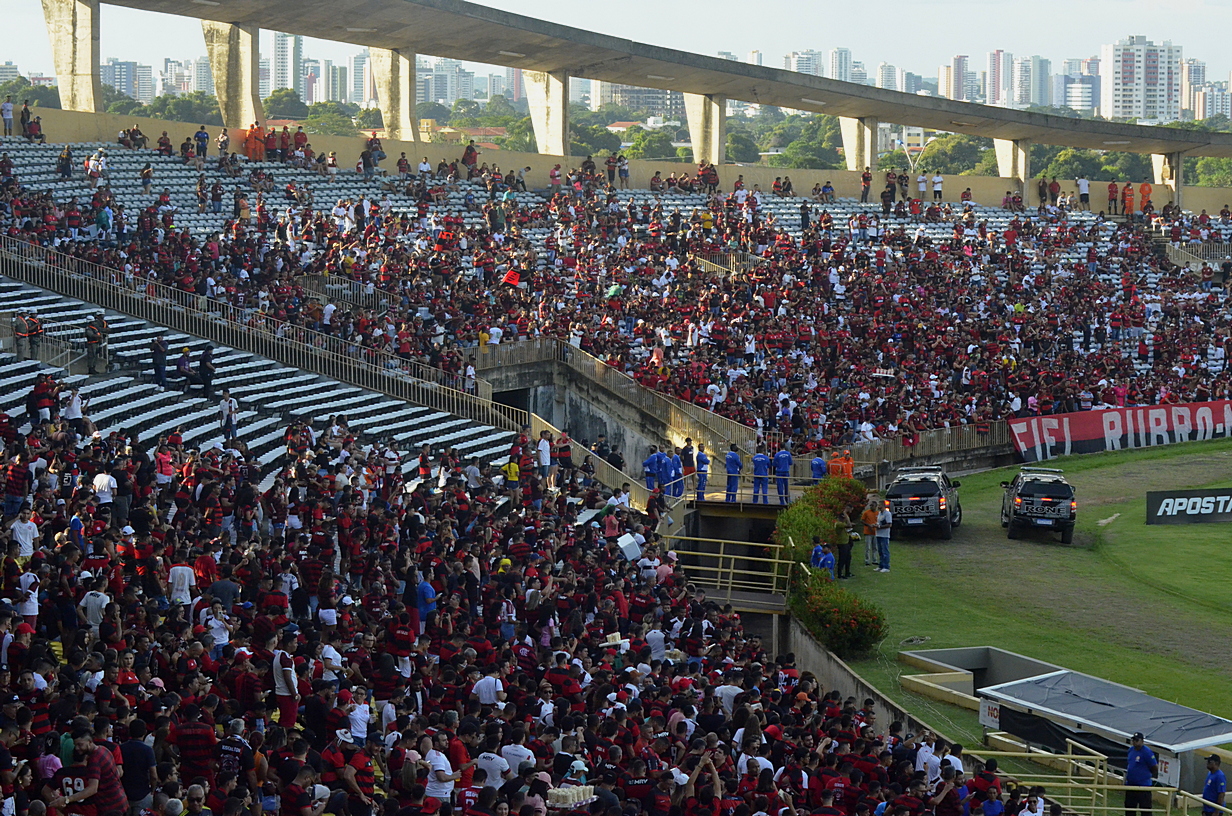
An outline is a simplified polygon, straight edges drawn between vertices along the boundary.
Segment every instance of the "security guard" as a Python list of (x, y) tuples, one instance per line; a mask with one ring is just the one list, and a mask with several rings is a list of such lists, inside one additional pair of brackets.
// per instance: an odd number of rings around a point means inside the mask
[(97, 374), (96, 364), (106, 344), (109, 328), (103, 312), (99, 310), (85, 328), (88, 374), (93, 375)]
[(16, 313), (13, 327), (15, 342), (15, 352), (18, 360), (29, 358), (29, 338), (28, 319), (24, 309), (19, 309)]
[(743, 463), (736, 444), (732, 442), (730, 449), (725, 458), (727, 476), (726, 495), (726, 502), (735, 503), (739, 484), (739, 478), (743, 468)]
[(814, 484), (819, 482), (826, 477), (828, 468), (825, 458), (820, 454), (811, 460), (811, 474)]
[(789, 501), (789, 479), (793, 464), (793, 458), (785, 441), (781, 448), (775, 455), (773, 461), (776, 479), (776, 484), (780, 505), (786, 506)]
[(771, 466), (771, 459), (760, 447), (758, 451), (752, 458), (753, 478), (753, 504), (758, 503), (758, 496), (760, 495), (764, 504), (768, 504), (768, 479)]
[(44, 329), (40, 318), (38, 317), (37, 310), (31, 309), (26, 317), (28, 336), (28, 346), (31, 359), (38, 359), (40, 346), (44, 333)]
[(696, 457), (697, 487), (697, 500), (701, 501), (705, 499), (705, 492), (707, 484), (710, 463), (710, 459), (704, 448), (704, 443), (698, 443)]

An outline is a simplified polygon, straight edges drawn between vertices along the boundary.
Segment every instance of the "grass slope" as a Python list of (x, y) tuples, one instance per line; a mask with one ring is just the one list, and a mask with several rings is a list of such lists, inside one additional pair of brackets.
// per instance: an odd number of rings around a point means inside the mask
[[(887, 614), (891, 632), (874, 656), (852, 662), (853, 669), (901, 703), (965, 738), (980, 734), (975, 714), (903, 693), (896, 680), (901, 673), (919, 673), (896, 660), (899, 649), (993, 645), (1136, 687), (1162, 698), (1232, 718), (1232, 666), (1227, 659), (1232, 635), (1232, 561), (1232, 525), (1145, 526), (1146, 491), (1232, 485), (1232, 439), (1136, 451), (1073, 457), (1057, 462), (1077, 489), (1080, 516), (1073, 546), (1060, 545), (1056, 535), (1035, 534), (1010, 542), (999, 524), (1001, 481), (1016, 469), (1001, 469), (960, 478), (964, 523), (950, 543), (913, 536), (891, 542), (892, 573), (881, 575), (864, 566), (858, 552), (849, 588), (879, 603)], [(928, 638), (924, 644), (903, 643), (912, 638)]]

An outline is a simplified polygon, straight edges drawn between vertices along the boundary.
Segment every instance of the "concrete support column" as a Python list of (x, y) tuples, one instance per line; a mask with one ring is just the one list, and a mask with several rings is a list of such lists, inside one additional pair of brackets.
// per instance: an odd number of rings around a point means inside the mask
[[(1157, 187), (1162, 185), (1168, 187), (1170, 192), (1170, 199), (1174, 206), (1181, 206), (1183, 193), (1183, 154), (1178, 152), (1166, 154), (1152, 154), (1152, 160), (1154, 183)], [(1157, 194), (1152, 194), (1152, 200), (1157, 210), (1161, 210), (1163, 205), (1167, 203)]]
[(839, 117), (845, 158), (848, 171), (863, 171), (866, 167), (875, 173), (878, 163), (878, 120), (869, 117), (857, 118)]
[(379, 106), (382, 116), (386, 137), (390, 139), (420, 142), (415, 108), (416, 98), (416, 54), (374, 47), (369, 49), (369, 57)]
[(683, 93), (694, 161), (699, 163), (705, 161), (715, 165), (721, 165), (725, 159), (726, 131), (726, 97), (718, 95)]
[(45, 21), (53, 51), (53, 57), (62, 109), (90, 113), (98, 112), (102, 97), (100, 66), (100, 31), (99, 0), (42, 0)]
[(539, 154), (566, 156), (570, 155), (569, 122), (569, 76), (562, 72), (541, 72), (523, 70), (522, 75)]
[(1031, 201), (1031, 191), (1029, 183), (1031, 176), (1030, 160), (1031, 144), (1028, 140), (1014, 140), (994, 139), (994, 147), (998, 164), (998, 173), (1001, 177), (1015, 179), (1019, 184), (1025, 206), (1040, 203)]
[[(264, 124), (265, 118), (259, 91), (259, 27), (202, 20), (202, 28), (224, 126), (230, 129), (247, 129), (254, 123)], [(233, 148), (238, 150), (242, 137), (238, 133), (232, 137)]]

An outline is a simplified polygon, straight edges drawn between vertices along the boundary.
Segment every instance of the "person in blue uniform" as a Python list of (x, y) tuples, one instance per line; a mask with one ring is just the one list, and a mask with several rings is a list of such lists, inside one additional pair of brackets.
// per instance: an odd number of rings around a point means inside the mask
[(725, 457), (725, 463), (727, 476), (726, 493), (725, 501), (729, 503), (735, 503), (739, 484), (739, 477), (743, 469), (743, 463), (736, 444), (732, 443)]
[[(1132, 787), (1149, 788), (1152, 784), (1158, 765), (1157, 758), (1151, 749), (1145, 745), (1144, 736), (1140, 731), (1132, 735), (1130, 748), (1127, 754), (1125, 780), (1125, 785)], [(1152, 803), (1151, 790), (1125, 790), (1125, 816), (1146, 816), (1151, 813)]]
[(669, 488), (666, 486), (672, 481), (672, 462), (671, 458), (664, 448), (660, 448), (655, 456), (655, 466), (657, 483), (662, 493), (667, 496)]
[(773, 462), (777, 492), (780, 504), (786, 506), (789, 501), (789, 479), (794, 459), (785, 443), (782, 448), (775, 454)]
[(697, 487), (697, 501), (705, 500), (705, 492), (707, 485), (708, 476), (710, 464), (710, 459), (704, 448), (704, 443), (698, 443), (696, 457)]
[(757, 453), (753, 456), (751, 461), (753, 472), (753, 503), (756, 504), (760, 495), (763, 504), (768, 504), (768, 494), (769, 474), (772, 462), (770, 457), (760, 448)]
[(683, 476), (684, 478), (683, 461), (680, 448), (676, 448), (670, 459), (670, 477), (669, 481), (670, 489), (670, 495), (678, 498), (683, 496), (684, 489)]
[(831, 581), (835, 581), (835, 567), (836, 561), (829, 543), (825, 542), (820, 545), (821, 552), (813, 566), (819, 569), (825, 570)]
[(1213, 814), (1217, 812), (1215, 806), (1225, 807), (1226, 787), (1226, 775), (1220, 768), (1221, 762), (1219, 755), (1211, 754), (1206, 759), (1206, 765), (1208, 772), (1203, 788), (1202, 797), (1210, 805), (1203, 805), (1203, 814)]
[(655, 481), (657, 470), (657, 460), (658, 452), (657, 447), (652, 445), (648, 456), (643, 462), (643, 468), (646, 487), (649, 490), (653, 490), (655, 486)]
[(811, 468), (811, 474), (814, 484), (816, 484), (826, 477), (828, 468), (827, 463), (823, 456), (819, 455), (812, 459), (810, 464)]

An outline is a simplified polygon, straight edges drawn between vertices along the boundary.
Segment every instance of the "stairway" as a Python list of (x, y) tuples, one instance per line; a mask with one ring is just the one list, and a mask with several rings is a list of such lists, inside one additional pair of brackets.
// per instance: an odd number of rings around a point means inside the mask
[[(27, 397), (37, 371), (47, 371), (90, 398), (87, 413), (104, 436), (116, 429), (134, 430), (150, 451), (157, 445), (158, 438), (180, 428), (186, 446), (207, 447), (223, 440), (218, 421), (218, 395), (227, 387), (240, 406), (238, 439), (246, 444), (270, 482), (285, 453), (282, 434), (292, 419), (307, 419), (318, 429), (334, 415), (344, 414), (352, 431), (365, 443), (382, 443), (392, 438), (401, 450), (415, 452), (425, 443), (436, 453), (451, 446), (465, 459), (475, 455), (482, 462), (504, 463), (513, 437), (512, 433), (434, 410), (399, 402), (385, 395), (344, 384), (235, 349), (215, 346), (215, 399), (205, 399), (196, 388), (186, 395), (175, 387), (160, 391), (154, 384), (149, 346), (152, 338), (163, 334), (169, 343), (168, 371), (183, 348), (189, 348), (194, 362), (209, 342), (124, 315), (108, 313), (111, 370), (96, 377), (76, 375), (32, 361), (18, 361), (14, 355), (0, 355), (0, 407), (21, 424)], [(51, 336), (81, 338), (84, 325), (98, 307), (0, 277), (0, 311), (36, 308)], [(416, 457), (403, 464), (404, 473), (412, 473), (419, 463)]]

